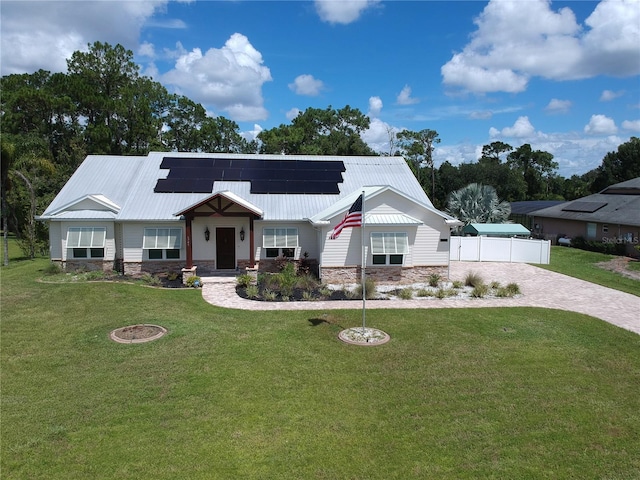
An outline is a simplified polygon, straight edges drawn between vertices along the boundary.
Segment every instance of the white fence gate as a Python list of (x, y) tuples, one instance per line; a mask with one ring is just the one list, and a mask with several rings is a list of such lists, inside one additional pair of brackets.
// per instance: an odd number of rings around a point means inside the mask
[(512, 238), (489, 237), (483, 236), (469, 237), (451, 236), (450, 241), (450, 260), (463, 261), (519, 262), (526, 263), (549, 264), (551, 241), (547, 240), (541, 240)]

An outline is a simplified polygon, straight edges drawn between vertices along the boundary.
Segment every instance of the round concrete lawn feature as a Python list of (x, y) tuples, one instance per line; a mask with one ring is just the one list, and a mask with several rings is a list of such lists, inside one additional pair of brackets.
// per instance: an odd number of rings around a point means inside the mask
[(110, 337), (115, 342), (128, 344), (133, 343), (142, 343), (152, 341), (160, 338), (166, 334), (167, 330), (162, 326), (150, 324), (138, 324), (119, 328), (112, 331), (111, 330)]
[(390, 336), (385, 332), (374, 328), (364, 327), (355, 327), (343, 330), (338, 335), (339, 339), (348, 344), (367, 346), (375, 346), (385, 344), (390, 340)]

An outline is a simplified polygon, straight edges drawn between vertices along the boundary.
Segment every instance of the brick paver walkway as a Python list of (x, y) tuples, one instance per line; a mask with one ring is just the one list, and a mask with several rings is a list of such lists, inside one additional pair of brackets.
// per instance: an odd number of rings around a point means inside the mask
[[(640, 297), (615, 290), (553, 272), (527, 264), (505, 263), (451, 262), (450, 273), (450, 280), (463, 280), (469, 271), (478, 272), (487, 282), (497, 281), (502, 284), (517, 283), (523, 295), (518, 298), (474, 299), (453, 299), (415, 298), (411, 300), (366, 300), (367, 309), (464, 308), (529, 306), (559, 309), (587, 314), (628, 330), (640, 334)], [(214, 305), (227, 308), (250, 310), (320, 310), (362, 308), (362, 301), (274, 302), (259, 302), (241, 298), (235, 293), (235, 277), (204, 277), (202, 292), (204, 300)]]

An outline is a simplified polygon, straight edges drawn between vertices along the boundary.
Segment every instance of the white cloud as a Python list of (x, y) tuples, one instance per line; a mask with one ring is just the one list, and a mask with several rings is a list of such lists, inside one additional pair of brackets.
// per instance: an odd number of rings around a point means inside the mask
[(570, 8), (565, 7), (555, 11), (551, 9), (551, 2), (547, 0), (531, 0), (519, 2), (491, 0), (480, 15), (474, 20), (477, 28), (468, 44), (441, 68), (444, 85), (478, 93), (495, 92), (500, 91), (514, 93), (524, 91), (531, 76), (557, 80), (564, 80), (586, 78), (598, 75), (629, 76), (640, 73), (640, 11), (637, 0), (602, 0), (585, 22), (586, 28), (578, 25), (574, 14)]
[(636, 120), (628, 121), (630, 120), (626, 120), (621, 123), (623, 129), (628, 130), (626, 131), (640, 132), (640, 120)]
[(618, 91), (616, 92), (609, 90), (604, 90), (601, 95), (600, 100), (600, 101), (604, 102), (611, 101), (622, 96), (626, 92), (622, 91)]
[(487, 120), (492, 118), (493, 114), (493, 112), (489, 110), (483, 110), (481, 111), (475, 111), (471, 112), (468, 116), (469, 119), (476, 120)]
[(220, 49), (212, 48), (203, 54), (198, 47), (189, 52), (183, 53), (176, 61), (174, 68), (162, 76), (161, 81), (165, 84), (173, 86), (183, 94), (196, 102), (213, 106), (228, 113), (233, 121), (246, 121), (265, 120), (268, 115), (263, 105), (262, 86), (265, 82), (272, 80), (269, 68), (263, 65), (262, 55), (251, 44), (246, 36), (235, 32)]
[(285, 113), (285, 117), (290, 121), (297, 117), (301, 112), (301, 110), (295, 107), (293, 108), (292, 108)]
[(510, 127), (506, 127), (501, 130), (491, 127), (489, 133), (491, 137), (495, 137), (499, 136), (513, 138), (523, 138), (530, 137), (535, 134), (535, 129), (529, 120), (527, 116), (521, 116), (515, 121), (514, 125)]
[(241, 137), (250, 142), (256, 139), (258, 134), (263, 131), (263, 128), (258, 124), (254, 124), (253, 129), (245, 131), (240, 132)]
[(370, 122), (370, 127), (366, 131), (362, 132), (361, 137), (370, 148), (379, 153), (386, 154), (393, 154), (398, 153), (391, 147), (391, 140), (395, 138), (395, 134), (399, 132), (401, 129), (392, 126), (378, 118), (372, 118)]
[(344, 24), (348, 24), (358, 20), (364, 11), (370, 8), (377, 6), (381, 0), (315, 0), (315, 8), (322, 21), (330, 23)]
[(412, 89), (406, 84), (401, 91), (397, 96), (396, 103), (400, 105), (410, 105), (414, 104), (419, 103), (419, 99), (413, 98), (411, 97)]
[(546, 111), (553, 114), (568, 113), (572, 105), (572, 102), (568, 100), (562, 100), (553, 98), (545, 108)]
[(66, 60), (76, 51), (87, 50), (87, 44), (92, 43), (97, 39), (114, 45), (119, 43), (133, 49), (137, 47), (140, 31), (142, 27), (154, 14), (166, 6), (167, 0), (140, 0), (133, 2), (108, 2), (104, 1), (84, 2), (35, 2), (31, 1), (13, 2), (3, 2), (0, 12), (0, 21), (2, 25), (2, 33), (0, 37), (0, 49), (3, 53), (0, 60), (0, 74), (5, 75), (15, 73), (32, 73), (40, 68), (54, 72), (66, 72)]
[(369, 108), (368, 117), (373, 118), (378, 117), (383, 107), (383, 103), (380, 97), (376, 96), (369, 97)]
[(288, 85), (290, 89), (294, 92), (299, 95), (312, 96), (318, 96), (324, 88), (324, 85), (322, 81), (314, 78), (312, 75), (307, 74), (303, 74), (295, 78), (294, 82)]
[(139, 46), (137, 54), (141, 56), (147, 57), (152, 59), (155, 58), (155, 48), (153, 44), (148, 42), (144, 42)]
[(613, 119), (600, 114), (596, 114), (591, 116), (589, 123), (584, 127), (584, 132), (589, 135), (612, 135), (617, 133), (617, 127)]

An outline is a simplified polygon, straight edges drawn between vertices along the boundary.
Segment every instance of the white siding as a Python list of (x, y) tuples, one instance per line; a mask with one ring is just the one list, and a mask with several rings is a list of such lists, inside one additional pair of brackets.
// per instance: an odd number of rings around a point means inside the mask
[[(62, 250), (62, 260), (65, 261), (72, 258), (72, 255), (69, 255), (69, 249), (67, 249), (67, 238), (69, 227), (102, 227), (106, 228), (106, 232), (104, 257), (104, 261), (110, 261), (115, 259), (116, 249), (114, 222), (92, 221), (84, 221), (82, 222), (60, 222), (60, 227), (61, 233), (60, 242)], [(52, 225), (57, 222), (51, 222)]]
[(182, 228), (182, 237), (180, 253), (180, 259), (183, 260), (186, 258), (186, 248), (185, 227), (183, 222), (149, 222), (145, 223), (123, 223), (123, 260), (126, 262), (141, 262), (149, 259), (143, 248), (143, 242), (144, 228)]
[(311, 224), (307, 221), (300, 222), (274, 221), (267, 222), (261, 221), (255, 221), (254, 227), (256, 254), (256, 260), (261, 259), (260, 254), (264, 260), (263, 237), (263, 228), (297, 228), (298, 232), (298, 247), (296, 250), (296, 259), (301, 258), (304, 253), (308, 252), (310, 258), (319, 258), (319, 248), (317, 242), (317, 235), (315, 230)]
[(60, 222), (49, 222), (49, 233), (50, 255), (51, 260), (63, 260), (62, 235), (62, 227)]

